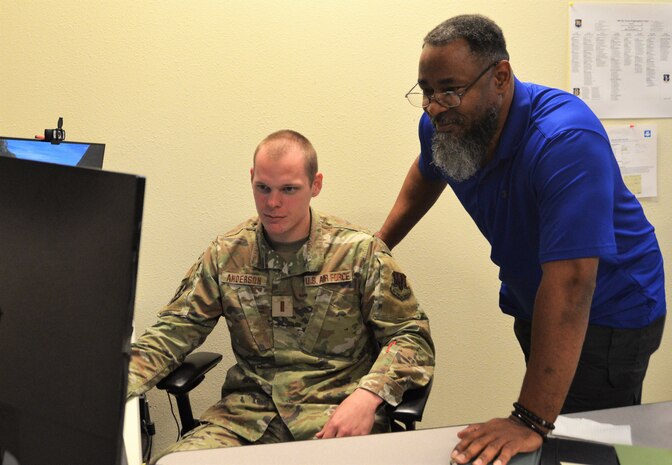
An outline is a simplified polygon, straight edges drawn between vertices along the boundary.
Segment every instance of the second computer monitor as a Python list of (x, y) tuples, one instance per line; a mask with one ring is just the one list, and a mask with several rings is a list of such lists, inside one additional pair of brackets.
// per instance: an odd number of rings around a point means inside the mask
[(102, 169), (105, 145), (100, 143), (93, 143), (62, 141), (57, 144), (40, 140), (5, 137), (0, 137), (0, 156), (7, 157), (73, 166)]

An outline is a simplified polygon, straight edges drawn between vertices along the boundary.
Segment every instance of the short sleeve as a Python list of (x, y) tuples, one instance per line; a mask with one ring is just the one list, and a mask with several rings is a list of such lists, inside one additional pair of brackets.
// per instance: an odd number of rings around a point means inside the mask
[(538, 205), (540, 230), (539, 257), (540, 263), (557, 260), (597, 256), (616, 253), (615, 236), (613, 225), (614, 209), (614, 176), (620, 176), (609, 142), (601, 135), (591, 131), (572, 130), (562, 133), (548, 143), (540, 157), (533, 173), (533, 180)]

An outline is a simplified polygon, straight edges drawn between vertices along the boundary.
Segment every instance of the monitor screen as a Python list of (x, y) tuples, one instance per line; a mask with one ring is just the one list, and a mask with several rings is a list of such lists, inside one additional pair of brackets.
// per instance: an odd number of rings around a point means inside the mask
[(0, 157), (0, 246), (0, 462), (23, 465), (118, 465), (123, 457), (122, 435), (144, 189), (144, 178), (131, 175)]
[(100, 143), (88, 143), (63, 141), (58, 144), (35, 139), (26, 139), (6, 137), (0, 137), (0, 156), (67, 165), (92, 168), (102, 168), (105, 145)]

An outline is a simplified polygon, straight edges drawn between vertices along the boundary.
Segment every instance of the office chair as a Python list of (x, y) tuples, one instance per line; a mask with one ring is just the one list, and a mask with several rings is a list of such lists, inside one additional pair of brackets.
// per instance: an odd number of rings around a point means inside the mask
[[(200, 423), (194, 418), (189, 398), (189, 393), (204, 380), (205, 374), (217, 365), (223, 359), (221, 354), (206, 352), (196, 352), (187, 356), (181, 365), (159, 383), (156, 388), (166, 391), (174, 396), (177, 402), (180, 419), (182, 426), (180, 434), (182, 436)], [(393, 407), (388, 405), (388, 414), (391, 419), (391, 431), (415, 430), (417, 422), (422, 420), (424, 409), (431, 390), (432, 379), (427, 385), (417, 389), (407, 391), (399, 405)]]

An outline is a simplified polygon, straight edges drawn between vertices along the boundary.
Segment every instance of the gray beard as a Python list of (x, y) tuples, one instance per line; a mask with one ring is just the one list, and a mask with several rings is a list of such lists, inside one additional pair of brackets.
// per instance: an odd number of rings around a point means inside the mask
[(498, 124), (498, 116), (495, 108), (491, 108), (478, 120), (468, 127), (464, 133), (460, 135), (445, 133), (435, 132), (432, 139), (433, 164), (447, 176), (457, 182), (462, 182), (472, 177), (483, 165), (487, 158), (489, 145), (495, 134)]

